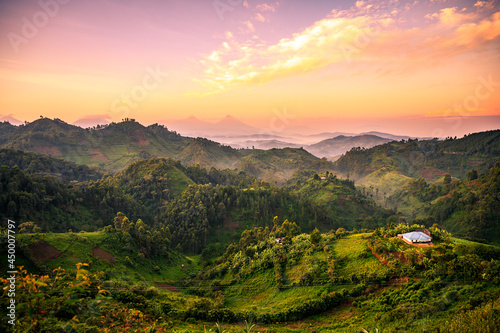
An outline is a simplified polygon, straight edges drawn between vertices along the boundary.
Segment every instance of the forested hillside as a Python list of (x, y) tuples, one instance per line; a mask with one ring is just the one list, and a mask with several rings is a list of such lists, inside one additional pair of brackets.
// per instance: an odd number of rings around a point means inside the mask
[(317, 172), (323, 172), (333, 169), (333, 164), (325, 159), (320, 159), (305, 150), (301, 148), (285, 148), (281, 149), (259, 150), (244, 150), (242, 153), (246, 155), (234, 166), (253, 175), (257, 178), (272, 182), (277, 180), (281, 183), (291, 178), (295, 172), (303, 170), (313, 170)]
[(388, 143), (368, 149), (362, 149), (354, 148), (335, 162), (335, 169), (344, 174), (349, 173), (351, 179), (361, 180), (372, 173), (380, 171), (387, 172), (395, 171), (405, 176), (417, 178), (421, 177), (431, 180), (448, 173), (455, 177), (464, 179), (468, 171), (473, 168), (482, 173), (487, 172), (500, 158), (500, 130), (470, 134), (460, 139), (450, 138), (443, 141), (433, 140), (426, 140), (422, 141), (412, 140)]
[(39, 154), (10, 149), (0, 149), (0, 165), (12, 167), (16, 166), (27, 174), (36, 174), (48, 176), (52, 176), (64, 183), (68, 183), (72, 181), (80, 182), (92, 180), (99, 180), (103, 175), (99, 168), (92, 168), (86, 165), (80, 165), (60, 159), (54, 158), (49, 155)]
[(85, 129), (68, 124), (59, 119), (41, 118), (33, 122), (16, 127), (3, 122), (0, 131), (0, 148), (11, 148), (31, 152), (46, 154), (82, 165), (97, 166), (108, 172), (115, 173), (121, 171), (134, 162), (152, 157), (177, 159), (185, 166), (198, 165), (209, 170), (213, 167), (218, 169), (237, 168), (253, 175), (254, 177), (272, 182), (283, 182), (295, 172), (301, 169), (314, 170), (320, 173), (332, 168), (331, 164), (316, 157), (301, 149), (273, 149), (268, 151), (252, 150), (239, 150), (202, 138), (183, 137), (161, 125), (155, 124), (146, 127), (131, 119), (126, 119), (122, 122)]

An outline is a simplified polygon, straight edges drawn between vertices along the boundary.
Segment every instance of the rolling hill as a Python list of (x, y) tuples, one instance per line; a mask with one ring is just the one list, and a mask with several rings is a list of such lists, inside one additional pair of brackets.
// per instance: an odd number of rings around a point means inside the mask
[(389, 196), (413, 179), (423, 178), (429, 181), (441, 181), (446, 173), (454, 177), (464, 179), (468, 171), (474, 168), (480, 173), (488, 172), (495, 162), (500, 161), (500, 130), (470, 134), (460, 139), (449, 138), (443, 141), (437, 139), (420, 141), (414, 140), (391, 142), (368, 149), (353, 148), (334, 163), (336, 171), (345, 176), (368, 188), (379, 189), (379, 192)]
[(315, 156), (322, 157), (327, 157), (329, 158), (343, 154), (350, 150), (354, 147), (369, 148), (392, 141), (393, 140), (374, 135), (369, 135), (349, 136), (339, 135), (339, 136), (329, 139), (324, 140), (315, 144), (305, 147), (305, 149)]
[[(179, 159), (184, 165), (199, 165), (207, 169), (214, 167), (220, 169), (236, 167), (252, 174), (259, 179), (264, 174), (266, 180), (283, 182), (284, 178), (303, 167), (320, 172), (331, 165), (302, 150), (273, 149), (265, 153), (256, 151), (239, 150), (202, 138), (191, 138), (182, 136), (160, 125), (156, 124), (146, 127), (130, 119), (117, 123), (85, 129), (68, 124), (58, 119), (41, 118), (33, 122), (16, 127), (4, 122), (0, 128), (0, 148), (10, 148), (49, 155), (82, 165), (99, 166), (105, 171), (115, 173), (122, 170), (134, 162), (152, 157)], [(225, 119), (221, 126), (233, 122), (235, 119)]]
[[(216, 246), (198, 256), (184, 256), (171, 249), (163, 251), (155, 246), (163, 241), (157, 237), (147, 250), (140, 228), (117, 229), (95, 232), (55, 234), (23, 234), (18, 236), (21, 244), (18, 259), (28, 271), (20, 271), (16, 294), (20, 306), (16, 312), (22, 316), (30, 315), (31, 320), (17, 323), (16, 329), (45, 328), (67, 327), (68, 323), (79, 330), (104, 329), (114, 332), (129, 330), (145, 331), (150, 330), (186, 333), (224, 330), (229, 333), (270, 331), (279, 333), (320, 332), (375, 332), (383, 327), (384, 332), (495, 332), (500, 326), (500, 302), (498, 247), (451, 237), (440, 228), (432, 227), (433, 247), (416, 247), (408, 244), (393, 235), (423, 227), (418, 225), (397, 225), (378, 229), (373, 232), (350, 232), (340, 229), (321, 234), (317, 230), (304, 234), (291, 223), (286, 221), (271, 228), (256, 228), (243, 232), (238, 242), (221, 249)], [(37, 298), (43, 307), (29, 300)], [(2, 245), (2, 254), (6, 254), (6, 247)], [(8, 270), (3, 262), (1, 269)]]
[(320, 159), (314, 156), (302, 148), (285, 148), (283, 149), (257, 150), (242, 150), (241, 153), (246, 155), (238, 161), (235, 167), (253, 175), (260, 179), (268, 181), (277, 181), (281, 184), (287, 179), (291, 178), (296, 171), (301, 170), (314, 170), (318, 172), (323, 172), (334, 169), (332, 163), (324, 159)]
[(92, 180), (97, 180), (101, 178), (103, 174), (98, 168), (92, 168), (86, 165), (80, 165), (60, 159), (48, 155), (25, 152), (19, 150), (9, 149), (0, 149), (0, 165), (12, 167), (16, 166), (27, 174), (35, 174), (53, 177), (64, 183), (68, 183), (72, 181), (82, 182)]

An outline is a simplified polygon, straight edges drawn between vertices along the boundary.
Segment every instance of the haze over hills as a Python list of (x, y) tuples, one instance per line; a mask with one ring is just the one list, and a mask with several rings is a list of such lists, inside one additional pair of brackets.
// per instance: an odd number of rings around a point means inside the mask
[[(161, 122), (170, 129), (174, 130), (183, 135), (208, 138), (225, 144), (236, 145), (251, 136), (256, 140), (263, 140), (271, 138), (285, 141), (291, 144), (302, 145), (306, 145), (313, 144), (326, 139), (330, 139), (341, 135), (346, 136), (373, 135), (394, 140), (409, 139), (432, 139), (429, 137), (421, 137), (402, 135), (396, 135), (388, 133), (374, 131), (357, 133), (353, 132), (327, 132), (315, 133), (314, 128), (310, 128), (293, 126), (288, 127), (280, 126), (278, 130), (273, 130), (269, 128), (260, 128), (249, 125), (230, 115), (228, 115), (224, 118), (215, 122), (203, 121), (193, 116), (181, 120)], [(303, 134), (312, 132), (314, 134)], [(272, 128), (275, 126), (268, 126)]]
[(203, 121), (193, 116), (183, 120), (174, 121), (166, 123), (168, 127), (184, 135), (189, 136), (203, 137), (210, 138), (214, 136), (238, 136), (259, 134), (260, 129), (250, 126), (239, 120), (227, 114), (224, 118), (214, 123)]
[(320, 157), (332, 157), (341, 155), (350, 150), (351, 148), (356, 147), (371, 148), (375, 146), (389, 142), (394, 140), (372, 135), (368, 135), (353, 136), (346, 136), (340, 135), (331, 139), (327, 139), (315, 144), (307, 146), (306, 149), (314, 155)]
[(0, 115), (0, 122), (7, 122), (13, 125), (17, 126), (22, 124), (23, 122), (15, 118), (10, 114), (8, 115)]

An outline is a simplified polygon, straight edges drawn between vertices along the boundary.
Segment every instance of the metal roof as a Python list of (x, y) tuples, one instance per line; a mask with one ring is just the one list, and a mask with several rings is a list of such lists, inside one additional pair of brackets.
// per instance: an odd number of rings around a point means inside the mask
[(431, 241), (432, 239), (432, 237), (430, 237), (424, 233), (423, 232), (415, 231), (416, 232), (411, 232), (403, 234), (402, 236), (407, 239), (410, 240), (423, 241), (421, 242)]

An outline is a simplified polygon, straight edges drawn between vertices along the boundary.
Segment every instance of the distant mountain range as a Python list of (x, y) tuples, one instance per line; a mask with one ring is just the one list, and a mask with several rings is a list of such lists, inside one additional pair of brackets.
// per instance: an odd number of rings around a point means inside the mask
[(0, 123), (7, 122), (13, 125), (15, 125), (17, 126), (22, 124), (23, 122), (15, 118), (10, 114), (8, 115), (0, 115)]
[(258, 128), (250, 126), (235, 118), (229, 115), (214, 123), (203, 121), (193, 116), (183, 120), (168, 122), (168, 127), (184, 135), (198, 137), (208, 137), (224, 135), (225, 136), (237, 136), (258, 134), (260, 131)]
[[(359, 147), (368, 148), (394, 140), (398, 141), (402, 140), (415, 139), (416, 137), (405, 136), (373, 131), (361, 133), (337, 132), (325, 132), (309, 135), (293, 135), (285, 133), (274, 133), (250, 126), (239, 120), (229, 115), (216, 123), (212, 123), (200, 120), (193, 116), (186, 119), (167, 123), (168, 127), (184, 135), (198, 137), (204, 137), (238, 149), (242, 148), (247, 149), (299, 148), (301, 147), (318, 157), (323, 157), (332, 158), (343, 154), (354, 147)], [(429, 138), (419, 137), (420, 140)]]
[(320, 157), (329, 157), (341, 155), (345, 153), (354, 147), (371, 148), (378, 145), (392, 141), (394, 140), (374, 135), (370, 135), (348, 136), (340, 135), (331, 139), (327, 139), (315, 144), (307, 146), (305, 149), (314, 155)]

